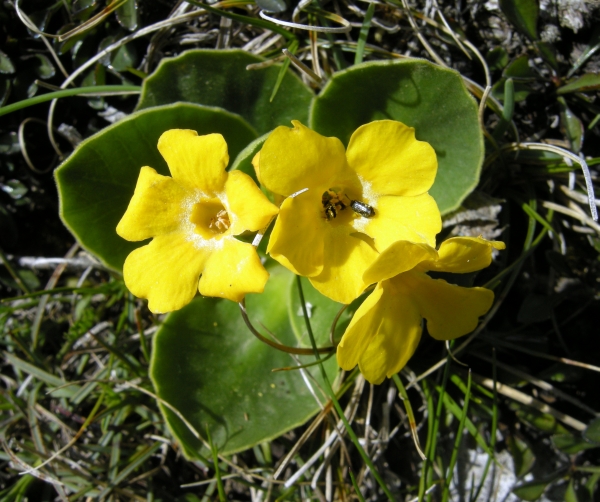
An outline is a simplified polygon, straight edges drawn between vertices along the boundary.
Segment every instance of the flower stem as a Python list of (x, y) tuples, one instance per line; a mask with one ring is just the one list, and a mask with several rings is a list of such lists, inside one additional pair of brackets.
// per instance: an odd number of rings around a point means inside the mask
[(141, 86), (123, 85), (107, 85), (105, 86), (94, 86), (74, 88), (65, 89), (36, 96), (6, 106), (0, 107), (0, 116), (37, 104), (59, 98), (80, 95), (91, 94), (133, 92), (139, 93), (141, 90)]
[[(347, 419), (337, 399), (327, 375), (324, 367), (321, 363), (319, 366), (325, 386), (325, 390), (332, 402), (352, 442), (355, 446), (381, 488), (384, 492), (390, 501), (396, 500), (383, 480), (380, 476), (372, 462), (360, 444), (358, 439)], [(311, 327), (306, 306), (300, 277), (296, 275), (296, 280), (298, 288), (301, 305), (308, 333), (314, 352), (316, 358), (319, 362), (321, 359)]]

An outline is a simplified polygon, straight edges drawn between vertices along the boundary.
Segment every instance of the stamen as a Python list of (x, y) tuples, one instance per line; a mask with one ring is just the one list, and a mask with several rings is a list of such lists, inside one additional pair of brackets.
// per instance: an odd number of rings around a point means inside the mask
[(215, 229), (219, 232), (224, 232), (229, 229), (230, 225), (229, 215), (226, 210), (220, 210), (211, 220), (209, 224), (209, 229)]

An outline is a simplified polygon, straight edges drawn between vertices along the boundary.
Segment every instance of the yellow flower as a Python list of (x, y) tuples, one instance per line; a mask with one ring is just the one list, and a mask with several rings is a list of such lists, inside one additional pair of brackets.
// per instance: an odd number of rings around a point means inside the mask
[(125, 213), (117, 227), (117, 233), (129, 241), (139, 241), (154, 237), (150, 243), (133, 251), (126, 259), (123, 271), (126, 285), (135, 296), (149, 299), (149, 309), (156, 314), (180, 309), (192, 300), (198, 288), (202, 295), (227, 298), (233, 301), (240, 301), (246, 293), (263, 291), (268, 275), (252, 245), (238, 240), (234, 237), (246, 231), (256, 231), (265, 227), (279, 209), (270, 203), (249, 176), (239, 171), (225, 172), (229, 159), (226, 142), (220, 134), (198, 135), (194, 130), (168, 130), (159, 137), (158, 149), (168, 165), (172, 178), (160, 175), (150, 167), (142, 167), (133, 196)]
[(377, 384), (401, 370), (414, 353), (419, 342), (422, 329), (422, 318), (427, 319), (427, 327), (431, 336), (438, 340), (451, 340), (469, 333), (477, 326), (478, 318), (486, 313), (492, 305), (494, 296), (492, 291), (481, 287), (466, 288), (451, 284), (441, 279), (432, 279), (424, 272), (429, 271), (460, 273), (472, 272), (487, 267), (491, 262), (493, 249), (504, 249), (504, 243), (480, 238), (458, 237), (444, 241), (438, 251), (427, 245), (401, 241), (391, 245), (365, 273), (365, 281), (372, 283), (378, 282), (376, 288), (355, 313), (337, 348), (337, 359), (340, 367), (348, 371), (358, 364), (361, 371), (369, 382)]
[[(353, 133), (346, 152), (340, 139), (324, 137), (293, 120), (293, 129), (281, 126), (274, 130), (253, 162), (260, 180), (270, 191), (287, 197), (282, 204), (267, 249), (271, 256), (296, 274), (307, 276), (316, 289), (336, 302), (349, 303), (369, 285), (363, 281), (363, 273), (390, 244), (400, 239), (435, 246), (435, 236), (441, 229), (441, 218), (435, 201), (427, 192), (433, 183), (438, 168), (434, 149), (427, 143), (416, 140), (414, 129), (396, 121), (384, 120), (363, 125)], [(290, 197), (303, 189), (309, 190)]]

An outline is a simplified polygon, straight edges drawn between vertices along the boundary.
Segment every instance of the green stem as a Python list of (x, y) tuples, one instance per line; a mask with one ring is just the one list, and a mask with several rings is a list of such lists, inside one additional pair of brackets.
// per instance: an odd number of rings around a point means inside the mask
[[(395, 498), (391, 493), (382, 478), (381, 478), (372, 462), (360, 444), (359, 440), (348, 421), (341, 406), (338, 401), (334, 392), (323, 365), (321, 363), (319, 366), (325, 386), (325, 390), (332, 402), (353, 444), (354, 444), (366, 465), (368, 466), (377, 482), (390, 501), (394, 502)], [(308, 334), (317, 360), (321, 360), (313, 333), (307, 311), (300, 277), (296, 275), (296, 280), (299, 292), (300, 300)]]
[(218, 453), (217, 449), (213, 443), (208, 424), (206, 426), (206, 432), (208, 441), (211, 451), (217, 484), (220, 502), (226, 502), (227, 500), (225, 493), (221, 476), (219, 464)]
[(458, 429), (456, 433), (455, 442), (447, 472), (443, 491), (442, 502), (447, 502), (450, 494), (449, 489), (457, 459), (459, 447), (462, 440), (465, 423), (467, 416), (470, 397), (472, 377), (470, 369), (468, 373), (467, 387), (465, 395), (465, 400), (460, 420)]
[(418, 436), (415, 417), (412, 408), (407, 392), (398, 375), (399, 374), (394, 374), (392, 378), (398, 389), (400, 395), (402, 399), (408, 417), (409, 425), (415, 446), (420, 454), (425, 461), (425, 456), (421, 449)]
[(431, 442), (428, 449), (425, 451), (426, 459), (423, 465), (423, 473), (420, 481), (418, 498), (419, 502), (423, 500), (428, 482), (430, 477), (430, 464), (435, 460), (435, 456), (437, 444), (437, 435), (443, 407), (443, 398), (449, 375), (449, 371), (451, 359), (450, 353), (448, 354), (443, 376), (439, 398), (436, 410), (435, 418), (432, 425), (431, 438)]
[(13, 268), (1, 249), (0, 250), (0, 260), (14, 280), (18, 286), (25, 294), (29, 294), (31, 292), (18, 274)]
[(94, 86), (74, 88), (65, 89), (36, 96), (6, 106), (0, 107), (0, 116), (37, 104), (55, 99), (72, 96), (113, 92), (141, 92), (141, 86), (123, 85), (106, 85), (104, 86)]

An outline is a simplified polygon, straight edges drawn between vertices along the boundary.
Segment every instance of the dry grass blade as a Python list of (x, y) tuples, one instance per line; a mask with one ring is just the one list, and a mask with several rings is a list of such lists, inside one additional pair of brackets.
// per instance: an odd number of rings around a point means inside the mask
[(42, 466), (33, 467), (29, 465), (19, 458), (10, 448), (4, 439), (0, 438), (0, 443), (3, 449), (13, 462), (22, 469), (21, 474), (29, 474), (45, 482), (58, 486), (62, 487), (66, 486), (62, 482), (48, 474), (40, 471), (39, 468)]
[(321, 84), (323, 79), (298, 59), (298, 58), (287, 49), (283, 48), (282, 53), (287, 57), (288, 57), (293, 65), (305, 74), (316, 83)]
[(553, 210), (557, 212), (571, 217), (580, 221), (596, 231), (600, 235), (600, 225), (583, 213), (578, 206), (568, 208), (564, 206), (553, 202), (547, 201), (542, 202), (543, 207)]
[[(583, 403), (579, 400), (567, 393), (546, 382), (504, 363), (496, 361), (495, 364), (499, 367), (521, 378), (545, 391), (552, 393), (557, 397), (566, 401), (595, 416), (600, 415), (598, 412)], [(477, 357), (490, 363), (494, 362), (493, 359), (477, 352), (471, 352)]]
[(566, 358), (551, 355), (528, 349), (522, 347), (518, 345), (506, 342), (493, 338), (485, 337), (494, 345), (504, 347), (541, 358), (559, 362), (565, 364), (579, 367), (600, 373), (600, 367)]
[(101, 11), (80, 25), (64, 34), (58, 35), (57, 40), (61, 42), (65, 41), (74, 36), (79, 35), (93, 28), (102, 22), (113, 12), (130, 0), (112, 0), (112, 2)]
[[(578, 431), (582, 431), (586, 429), (586, 424), (547, 405), (532, 397), (500, 382), (496, 382), (496, 390), (503, 395), (520, 403), (534, 408), (543, 413), (547, 413), (553, 416), (566, 425)], [(473, 374), (473, 379), (482, 385), (492, 390), (494, 389), (494, 380)]]
[(339, 27), (330, 27), (309, 25), (286, 21), (275, 18), (266, 14), (262, 9), (259, 13), (261, 18), (282, 26), (308, 31), (327, 33), (347, 33), (353, 28), (348, 21), (338, 16), (332, 14), (328, 17), (343, 26)]

